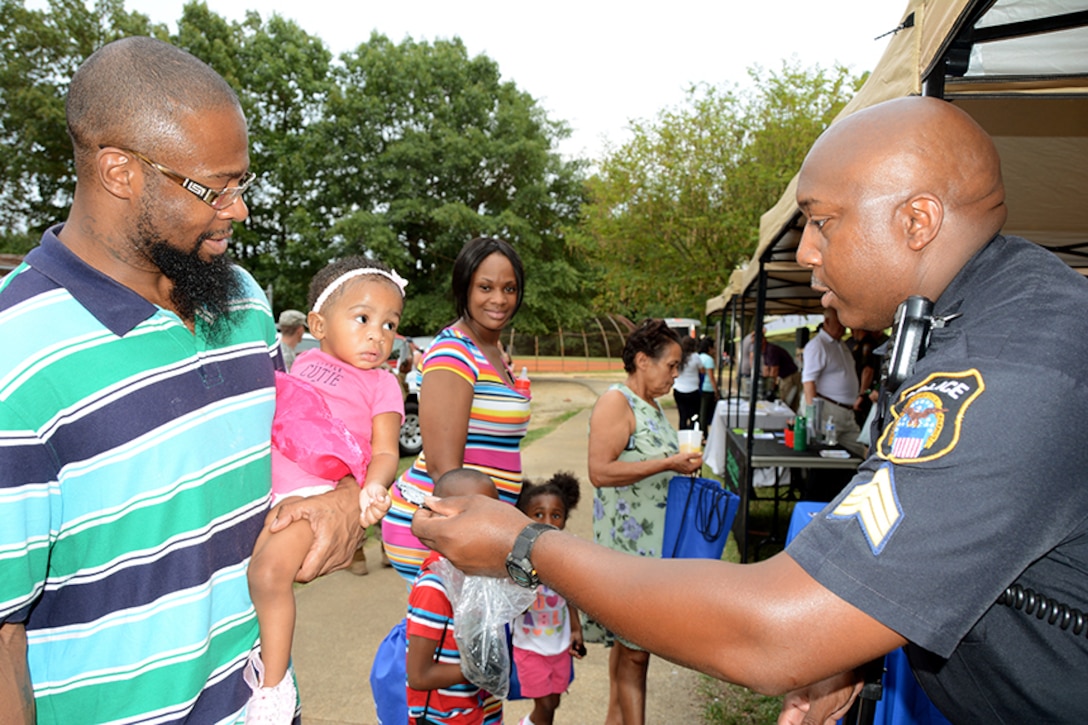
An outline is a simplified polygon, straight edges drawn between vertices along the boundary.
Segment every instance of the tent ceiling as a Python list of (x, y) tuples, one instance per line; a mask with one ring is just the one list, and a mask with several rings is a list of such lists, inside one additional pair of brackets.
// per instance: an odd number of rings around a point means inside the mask
[[(1088, 0), (910, 0), (899, 29), (866, 83), (838, 118), (891, 98), (922, 94), (942, 96), (967, 111), (993, 136), (1001, 157), (1009, 210), (1005, 233), (1020, 235), (1052, 249), (1069, 265), (1088, 275), (1088, 206), (1082, 199), (1088, 184)], [(761, 219), (760, 242), (748, 266), (734, 274), (722, 294), (707, 301), (707, 315), (741, 304), (748, 315), (755, 311), (760, 261), (767, 272), (766, 315), (819, 310), (818, 296), (808, 287), (809, 273), (793, 261), (800, 236), (800, 213), (795, 202), (796, 176), (777, 202)]]

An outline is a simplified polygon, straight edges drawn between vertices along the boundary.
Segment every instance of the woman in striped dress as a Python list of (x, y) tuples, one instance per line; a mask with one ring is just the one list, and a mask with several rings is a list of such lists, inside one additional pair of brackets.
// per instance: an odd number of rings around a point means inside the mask
[(483, 471), (493, 479), (501, 500), (514, 505), (522, 486), (520, 444), (529, 423), (529, 397), (515, 390), (512, 371), (503, 359), (498, 338), (522, 304), (524, 275), (521, 261), (511, 244), (497, 238), (476, 238), (465, 245), (454, 262), (452, 287), (459, 318), (435, 337), (422, 362), (423, 375), (419, 396), (423, 451), (391, 489), (392, 505), (381, 526), (384, 549), (396, 570), (410, 586), (429, 550), (410, 533), (411, 519), (416, 509), (399, 491), (399, 482), (407, 482), (431, 493), (435, 481), (448, 471), (462, 466)]

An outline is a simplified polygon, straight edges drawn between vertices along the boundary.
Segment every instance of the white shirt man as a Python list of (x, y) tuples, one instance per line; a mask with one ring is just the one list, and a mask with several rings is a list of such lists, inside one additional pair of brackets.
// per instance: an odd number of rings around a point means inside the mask
[(812, 423), (817, 430), (822, 430), (828, 416), (835, 424), (840, 444), (858, 455), (864, 455), (864, 447), (856, 442), (859, 430), (854, 414), (854, 406), (858, 396), (859, 386), (853, 356), (842, 339), (846, 329), (840, 322), (834, 308), (824, 310), (824, 321), (822, 329), (804, 348), (802, 379), (805, 405), (812, 405), (817, 397), (824, 400), (824, 419)]

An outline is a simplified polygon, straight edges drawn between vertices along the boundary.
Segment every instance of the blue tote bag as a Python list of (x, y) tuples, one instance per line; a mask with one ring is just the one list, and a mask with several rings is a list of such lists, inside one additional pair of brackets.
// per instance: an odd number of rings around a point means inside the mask
[(662, 554), (663, 558), (694, 558), (721, 559), (727, 538), (740, 505), (740, 496), (723, 488), (717, 480), (685, 476), (675, 476), (670, 480), (667, 498)]
[(406, 619), (401, 619), (381, 642), (373, 661), (369, 679), (376, 708), (379, 725), (402, 725), (408, 722), (406, 663), (407, 644), (406, 631)]

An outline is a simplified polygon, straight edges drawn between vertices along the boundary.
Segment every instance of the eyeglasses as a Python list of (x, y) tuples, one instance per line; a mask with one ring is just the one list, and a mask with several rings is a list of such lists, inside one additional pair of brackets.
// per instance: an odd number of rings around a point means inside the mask
[(256, 179), (256, 173), (248, 172), (242, 177), (239, 185), (225, 187), (219, 190), (212, 189), (190, 178), (184, 176), (134, 150), (121, 147), (117, 147), (141, 160), (200, 199), (209, 206), (218, 211), (225, 209), (233, 204), (240, 198)]

